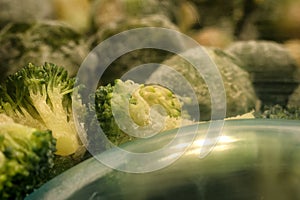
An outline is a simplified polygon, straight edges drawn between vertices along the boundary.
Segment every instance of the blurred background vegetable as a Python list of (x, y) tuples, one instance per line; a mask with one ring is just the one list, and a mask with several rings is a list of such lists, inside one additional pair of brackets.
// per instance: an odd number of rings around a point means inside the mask
[[(227, 103), (226, 116), (230, 117), (246, 113), (256, 108), (259, 103), (250, 79), (249, 75), (241, 66), (243, 64), (239, 58), (229, 54), (218, 48), (206, 48), (207, 53), (219, 69), (221, 76), (223, 80)], [(164, 65), (171, 67), (181, 74), (187, 80), (188, 80), (197, 96), (200, 112), (200, 120), (210, 120), (211, 116), (211, 102), (208, 87), (204, 80), (190, 63), (179, 56), (176, 55), (163, 62)], [(150, 83), (155, 81), (162, 80), (167, 83), (172, 84), (177, 88), (183, 92), (187, 90), (183, 89), (183, 85), (178, 79), (175, 83), (176, 77), (176, 73), (171, 71), (167, 71), (167, 68), (161, 67), (154, 72), (147, 81)], [(197, 59), (198, 55), (191, 51), (184, 54), (191, 59)], [(184, 94), (181, 96), (188, 95), (190, 94)]]
[[(148, 48), (146, 49), (140, 49), (129, 52), (121, 56), (114, 61), (110, 65), (106, 70), (101, 78), (101, 84), (105, 85), (109, 83), (113, 83), (115, 79), (117, 79), (130, 70), (143, 64), (148, 63), (162, 63), (165, 59), (169, 58), (172, 54), (171, 52), (167, 52), (159, 49), (154, 49)], [(98, 29), (94, 36), (94, 40), (92, 44), (91, 49), (95, 47), (102, 42), (110, 37), (122, 32), (128, 30), (136, 28), (151, 27), (159, 27), (171, 29), (178, 31), (177, 26), (171, 22), (168, 18), (163, 15), (151, 15), (141, 18), (127, 18), (114, 22), (109, 23), (102, 26)], [(160, 41), (164, 41), (165, 39), (159, 32), (154, 35), (150, 37), (155, 38)], [(179, 40), (174, 39), (172, 42), (174, 46), (182, 45)], [(132, 40), (131, 42), (136, 43), (141, 45), (145, 42), (143, 41)], [(150, 36), (145, 35), (145, 39)], [(154, 71), (149, 70), (149, 74)], [(110, 51), (109, 49), (106, 51)]]
[(242, 62), (241, 67), (250, 73), (251, 80), (255, 89), (256, 93), (262, 102), (262, 103), (267, 105), (274, 104), (286, 105), (288, 101), (289, 95), (291, 95), (297, 86), (299, 82), (300, 78), (294, 75), (297, 73), (297, 64), (295, 60), (283, 45), (274, 42), (268, 41), (241, 41), (239, 42), (235, 42), (226, 49), (226, 51), (238, 57)]
[(33, 21), (42, 20), (53, 19), (54, 17), (54, 12), (52, 2), (51, 0), (36, 1), (34, 0), (25, 0), (21, 1), (17, 0), (1, 0), (0, 3), (0, 24), (3, 24), (13, 22), (29, 22)]
[(0, 74), (1, 72), (0, 83), (4, 80), (7, 75), (12, 74), (16, 72), (30, 62), (40, 66), (46, 62), (52, 62), (65, 67), (71, 76), (75, 75), (83, 60), (88, 53), (88, 47), (83, 38), (83, 37), (69, 26), (58, 22), (50, 21), (46, 22), (27, 22), (9, 23), (2, 27), (0, 31)]

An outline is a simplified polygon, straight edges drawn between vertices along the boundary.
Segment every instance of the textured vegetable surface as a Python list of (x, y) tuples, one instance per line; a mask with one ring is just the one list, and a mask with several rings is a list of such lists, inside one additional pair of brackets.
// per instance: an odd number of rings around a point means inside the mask
[[(230, 200), (247, 199), (271, 199), (278, 200), (285, 199), (296, 200), (300, 198), (299, 186), (300, 174), (300, 151), (299, 147), (300, 143), (299, 121), (279, 120), (232, 120), (226, 121), (219, 142), (208, 156), (202, 159), (198, 157), (201, 148), (205, 148), (202, 141), (208, 127), (209, 123), (200, 124), (198, 137), (181, 158), (171, 165), (161, 170), (143, 174), (134, 174), (119, 172), (106, 167), (94, 158), (87, 160), (61, 175), (50, 181), (29, 196), (27, 200), (40, 199), (89, 199), (206, 199), (226, 199)], [(176, 129), (157, 136), (147, 141), (136, 141), (121, 147), (127, 150), (135, 152), (141, 150), (146, 151), (155, 149), (173, 138), (176, 133)], [(124, 158), (121, 161), (113, 148), (103, 154), (121, 165), (135, 161)], [(177, 137), (183, 138), (191, 134), (195, 125), (184, 127), (185, 133)], [(165, 160), (173, 156), (172, 152), (165, 157)]]
[(53, 159), (55, 150), (55, 140), (52, 135), (51, 131), (41, 131), (30, 127), (15, 123), (7, 117), (4, 120), (5, 115), (1, 114), (0, 127), (0, 199), (23, 199), (25, 196), (43, 183), (43, 179), (48, 171), (53, 165)]
[(51, 62), (66, 68), (70, 75), (74, 76), (76, 73), (81, 63), (88, 52), (88, 48), (81, 35), (65, 24), (60, 23), (56, 21), (51, 21), (49, 22), (27, 22), (9, 23), (4, 26), (0, 26), (0, 74), (1, 72), (0, 82), (3, 82), (8, 75), (16, 73), (19, 70), (25, 65), (30, 62), (40, 66), (46, 62)]
[[(223, 80), (227, 103), (227, 117), (235, 116), (239, 114), (243, 114), (255, 108), (257, 98), (255, 93), (248, 73), (241, 68), (241, 61), (236, 57), (229, 54), (218, 48), (205, 48), (208, 55), (218, 68)], [(200, 110), (200, 118), (204, 120), (210, 119), (211, 111), (211, 98), (207, 83), (205, 81), (202, 76), (193, 65), (191, 65), (188, 61), (177, 55), (163, 62), (164, 65), (171, 67), (177, 71), (170, 71), (163, 66), (159, 68), (153, 73), (151, 75), (147, 82), (150, 83), (163, 80), (164, 82), (174, 86), (184, 92), (183, 83), (177, 80), (176, 75), (177, 72), (181, 74), (191, 85), (197, 97)], [(200, 56), (192, 51), (184, 53), (184, 55), (191, 60), (195, 59), (196, 61)], [(190, 94), (182, 94), (188, 96)], [(218, 104), (222, 106), (222, 103)]]
[[(121, 77), (125, 73), (137, 66), (147, 63), (160, 63), (171, 56), (173, 54), (170, 52), (164, 51), (157, 48), (145, 48), (143, 49), (137, 49), (127, 53), (114, 60), (106, 70), (104, 74), (101, 78), (101, 82), (104, 84), (111, 83), (116, 79)], [(95, 35), (96, 37), (94, 44), (92, 47), (93, 48), (105, 40), (112, 36), (128, 30), (133, 29), (147, 27), (161, 27), (169, 29), (178, 30), (178, 28), (170, 21), (166, 17), (159, 15), (151, 15), (141, 18), (126, 18), (116, 22), (110, 23), (100, 28)], [(158, 31), (149, 38), (148, 39), (160, 41), (165, 41), (164, 34), (162, 34)], [(136, 38), (132, 38), (130, 43), (135, 44), (147, 44), (147, 40), (140, 40)], [(182, 44), (174, 37), (171, 44), (177, 47)], [(119, 49), (128, 48), (125, 46), (120, 46)], [(111, 51), (108, 47), (107, 51)]]
[[(145, 137), (143, 129), (138, 129), (142, 127), (148, 128), (150, 132), (153, 131), (159, 131), (159, 132), (179, 127), (183, 123), (192, 123), (187, 120), (185, 120), (181, 112), (182, 107), (181, 103), (171, 91), (159, 85), (147, 85), (139, 84), (129, 80), (128, 81), (116, 80), (114, 85), (109, 84), (105, 86), (101, 86), (96, 90), (95, 97), (95, 109), (99, 123), (103, 131), (111, 141), (113, 143), (117, 145), (124, 143), (135, 138), (131, 136), (141, 137)], [(153, 108), (158, 105), (161, 107), (159, 107)], [(117, 117), (119, 121), (115, 121)], [(133, 120), (128, 120), (130, 118)]]
[(296, 62), (284, 46), (278, 43), (270, 41), (240, 41), (234, 43), (226, 49), (226, 53), (227, 52), (236, 56), (243, 62), (240, 66), (250, 73), (251, 80), (253, 83), (257, 96), (259, 97), (263, 104), (275, 104), (286, 105), (288, 101), (288, 98), (298, 84), (299, 80), (295, 75), (297, 68)]
[(43, 66), (37, 66), (30, 64), (21, 70), (7, 78), (5, 82), (0, 87), (0, 113), (4, 113), (11, 117), (15, 122), (42, 130), (52, 130), (53, 135), (57, 140), (57, 155), (69, 155), (75, 153), (80, 148), (80, 144), (73, 119), (72, 112), (71, 94), (74, 88), (74, 79), (68, 77), (67, 71), (63, 68), (46, 62)]

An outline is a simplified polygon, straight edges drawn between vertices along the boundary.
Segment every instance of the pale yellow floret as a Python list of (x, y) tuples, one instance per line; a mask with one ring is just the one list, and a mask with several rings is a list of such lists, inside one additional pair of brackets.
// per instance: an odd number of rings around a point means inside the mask
[[(30, 91), (30, 96), (34, 102), (35, 107), (42, 119), (45, 125), (48, 129), (52, 130), (53, 137), (57, 140), (56, 145), (57, 150), (56, 154), (64, 156), (69, 155), (75, 153), (80, 146), (78, 138), (73, 119), (70, 114), (70, 118), (68, 120), (68, 115), (62, 104), (63, 100), (63, 96), (58, 88), (53, 88), (46, 91), (45, 85), (43, 86), (41, 94), (40, 93), (34, 94), (33, 91)], [(52, 105), (49, 105), (45, 99), (49, 98)], [(54, 124), (53, 119), (56, 119)]]

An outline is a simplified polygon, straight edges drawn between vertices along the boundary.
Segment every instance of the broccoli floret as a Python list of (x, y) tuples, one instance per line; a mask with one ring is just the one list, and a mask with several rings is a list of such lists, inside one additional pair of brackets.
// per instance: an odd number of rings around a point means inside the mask
[(47, 130), (43, 131), (16, 123), (8, 117), (0, 113), (0, 199), (23, 199), (27, 193), (28, 194), (43, 183), (43, 177), (53, 165), (53, 159), (55, 150), (55, 140), (52, 135), (51, 131)]
[[(121, 80), (116, 80), (114, 85), (109, 84), (105, 86), (100, 86), (95, 93), (95, 109), (100, 126), (110, 141), (116, 145), (119, 145), (135, 138), (136, 136), (126, 134), (138, 131), (140, 127), (149, 127), (150, 132), (158, 127), (162, 128), (158, 132), (174, 128), (178, 128), (179, 126), (193, 123), (188, 118), (188, 116), (183, 114), (182, 108), (182, 104), (175, 95), (168, 89), (158, 85), (148, 85), (133, 83), (135, 82), (129, 80), (124, 82)], [(116, 117), (125, 123), (119, 124), (116, 121)], [(124, 103), (128, 99), (128, 104)], [(158, 105), (161, 107), (159, 107), (153, 108)], [(143, 135), (143, 137), (147, 137), (147, 135)], [(114, 105), (115, 109), (112, 108)]]
[(257, 112), (256, 114), (256, 118), (276, 119), (283, 119), (296, 120), (300, 120), (300, 107), (292, 106), (282, 106), (277, 104), (275, 105), (268, 106), (266, 105), (263, 107), (261, 112)]
[(64, 156), (75, 153), (81, 146), (77, 133), (72, 114), (71, 92), (72, 94), (75, 79), (69, 78), (66, 70), (62, 67), (49, 63), (45, 63), (44, 65), (40, 66), (29, 64), (18, 72), (8, 77), (4, 83), (0, 87), (0, 112), (4, 113), (11, 117), (15, 122), (42, 130), (51, 130), (54, 136), (57, 140), (56, 146), (57, 150), (56, 154)]

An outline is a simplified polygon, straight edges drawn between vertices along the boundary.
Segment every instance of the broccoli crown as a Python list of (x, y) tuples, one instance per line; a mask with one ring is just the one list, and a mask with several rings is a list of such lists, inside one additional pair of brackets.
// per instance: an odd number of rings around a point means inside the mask
[(289, 106), (273, 105), (269, 106), (265, 105), (262, 109), (262, 111), (256, 114), (257, 119), (258, 118), (275, 119), (283, 119), (296, 120), (300, 120), (300, 107), (294, 106)]
[[(135, 138), (133, 135), (129, 135), (124, 132), (130, 133), (136, 130), (140, 127), (149, 127), (150, 129), (158, 125), (163, 125), (163, 127), (160, 131), (168, 130), (170, 129), (179, 127), (182, 123), (181, 108), (181, 103), (171, 91), (159, 85), (146, 85), (134, 83), (133, 81), (126, 81), (116, 80), (114, 85), (109, 84), (105, 86), (101, 86), (96, 90), (95, 97), (95, 111), (101, 128), (111, 142), (117, 145), (124, 143)], [(125, 124), (117, 124), (115, 117), (125, 121)], [(156, 105), (160, 105), (155, 109), (151, 109)], [(123, 102), (128, 100), (128, 104)], [(131, 118), (131, 122), (127, 118)]]
[(55, 141), (50, 130), (42, 131), (10, 121), (0, 123), (0, 199), (23, 199), (25, 195), (31, 192), (41, 184), (44, 176), (52, 166), (55, 149)]
[(0, 112), (4, 113), (12, 118), (15, 122), (42, 130), (52, 130), (53, 135), (57, 140), (57, 155), (69, 155), (74, 153), (81, 146), (78, 137), (72, 114), (71, 92), (72, 93), (75, 79), (69, 78), (66, 70), (62, 67), (49, 63), (45, 63), (44, 65), (40, 66), (29, 64), (18, 72), (8, 77), (4, 83), (0, 87)]
[[(176, 97), (170, 90), (159, 85), (140, 85), (138, 89), (134, 91), (130, 99), (129, 110), (130, 115), (135, 123), (139, 125), (139, 126), (143, 126), (147, 125), (152, 122), (149, 117), (150, 111), (150, 107), (155, 105), (159, 105), (163, 108), (167, 115), (171, 118), (176, 118), (181, 116), (181, 105)], [(170, 129), (169, 127), (164, 129)], [(174, 124), (174, 129), (176, 126)]]
[(97, 118), (101, 127), (103, 131), (111, 142), (117, 145), (121, 144), (133, 139), (133, 138), (126, 134), (121, 131), (123, 130), (119, 129), (119, 128), (114, 119), (111, 106), (111, 101), (114, 89), (114, 85), (109, 84), (105, 86), (101, 86), (96, 90), (95, 95), (95, 106), (94, 108), (96, 112)]

